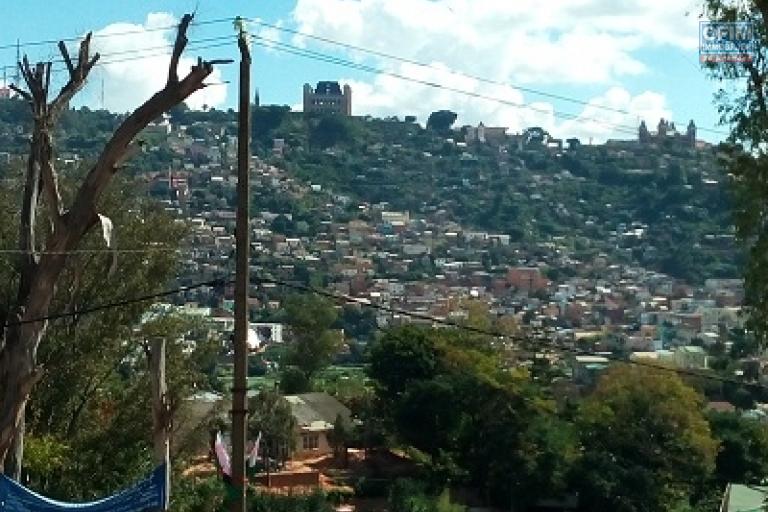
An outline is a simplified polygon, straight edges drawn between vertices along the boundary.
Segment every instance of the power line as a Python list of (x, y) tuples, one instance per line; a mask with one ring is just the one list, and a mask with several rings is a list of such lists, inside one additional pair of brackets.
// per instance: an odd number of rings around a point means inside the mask
[[(65, 38), (33, 41), (21, 42), (17, 42), (0, 45), (0, 50), (39, 46), (50, 45), (57, 45), (60, 41), (69, 42), (73, 42), (82, 40), (83, 36), (73, 36)], [(178, 24), (134, 30), (104, 34), (93, 33), (92, 39), (106, 39), (123, 36), (141, 34), (149, 32), (166, 31), (178, 28)], [(196, 21), (191, 22), (192, 27), (216, 24), (234, 21), (233, 17)]]
[[(460, 323), (426, 314), (410, 311), (374, 303), (369, 300), (335, 293), (313, 287), (262, 276), (255, 276), (251, 279), (264, 283), (272, 284), (302, 292), (316, 294), (337, 301), (344, 301), (358, 304), (362, 306), (390, 313), (432, 322), (433, 323), (496, 338), (505, 338), (515, 342), (532, 342), (531, 338), (523, 336), (514, 336), (506, 333), (496, 332)], [(757, 383), (749, 383), (726, 377), (716, 375), (704, 374), (691, 370), (669, 367), (639, 360), (625, 360), (612, 355), (603, 355), (607, 360), (692, 377), (729, 384), (760, 389), (768, 389), (767, 387)], [(547, 344), (543, 348), (568, 355), (588, 355), (578, 349)]]
[[(624, 109), (595, 104), (588, 101), (564, 95), (551, 93), (538, 89), (500, 81), (457, 70), (443, 70), (430, 64), (384, 52), (371, 49), (265, 22), (259, 19), (249, 19), (248, 21), (261, 26), (308, 38), (351, 50), (430, 69), (467, 77), (483, 83), (511, 87), (527, 93), (606, 111), (628, 115), (633, 114)], [(551, 111), (521, 103), (445, 86), (358, 63), (301, 48), (258, 36), (253, 36), (266, 42), (262, 47), (276, 48), (280, 51), (373, 73), (382, 74), (461, 94), (547, 114)], [(553, 111), (552, 114), (563, 119), (592, 121), (600, 125), (634, 134), (637, 128), (608, 122), (594, 117), (585, 117), (575, 114)], [(92, 37), (107, 38), (164, 30), (173, 30), (177, 25), (127, 31), (109, 34), (96, 34)], [(236, 18), (231, 17), (195, 22), (198, 26), (230, 22)], [(131, 59), (104, 61), (99, 64), (110, 64), (166, 55), (162, 53), (157, 55), (148, 55)], [(36, 46), (48, 44), (56, 44), (59, 40), (45, 40), (23, 43), (23, 46)], [(697, 127), (698, 130), (720, 135), (727, 135), (727, 133), (713, 128)], [(128, 50), (123, 52), (113, 52), (109, 55), (132, 53), (144, 50)], [(15, 43), (0, 46), (0, 50), (16, 47)], [(64, 38), (63, 41), (77, 41), (79, 37)], [(201, 41), (211, 41), (223, 39), (219, 37)], [(6, 70), (17, 66), (1, 66)], [(211, 46), (198, 49), (215, 47)]]
[[(301, 56), (368, 72), (382, 74), (423, 85), (489, 101), (492, 101), (521, 109), (526, 109), (545, 114), (551, 114), (562, 119), (592, 121), (600, 125), (630, 134), (636, 134), (636, 128), (609, 123), (599, 119), (582, 117), (576, 114), (566, 113), (544, 109), (529, 105), (452, 87), (391, 72), (313, 51), (303, 49), (257, 36), (253, 37), (265, 43), (254, 43)], [(139, 54), (133, 57), (99, 60), (96, 65), (106, 65), (144, 59), (159, 56), (166, 56), (167, 52), (143, 54), (140, 52), (150, 50), (164, 50), (171, 47), (167, 46), (129, 50), (107, 54), (105, 56)], [(206, 39), (201, 41), (225, 41), (215, 44), (190, 47), (190, 50), (200, 50), (228, 46), (231, 36), (220, 36)], [(60, 72), (66, 69), (56, 67), (53, 72)], [(64, 64), (63, 60), (55, 60), (56, 64)]]
[[(319, 41), (355, 51), (421, 67), (437, 71), (445, 72), (446, 70), (430, 64), (384, 52), (374, 50), (305, 32), (278, 25), (267, 23), (257, 18), (248, 21), (258, 25)], [(511, 87), (518, 90), (545, 97), (611, 111), (624, 114), (632, 114), (626, 110), (611, 107), (594, 105), (587, 101), (561, 95), (550, 93), (536, 89), (515, 84), (487, 78), (457, 70), (450, 70), (451, 73), (473, 79), (486, 84)]]
[(32, 254), (47, 255), (62, 255), (85, 254), (102, 254), (125, 253), (131, 254), (136, 253), (167, 252), (178, 252), (184, 250), (179, 248), (149, 247), (145, 248), (122, 249), (118, 248), (112, 249), (107, 248), (103, 249), (76, 249), (65, 251), (47, 251), (45, 250), (33, 251), (18, 249), (0, 249), (0, 254), (23, 254), (27, 255)]
[[(147, 58), (169, 56), (168, 50), (173, 49), (173, 44), (168, 44), (164, 45), (111, 52), (99, 55), (101, 58), (96, 62), (96, 66), (125, 62)], [(191, 43), (186, 50), (193, 51), (222, 47), (229, 44), (234, 36), (227, 35), (202, 39)], [(55, 59), (50, 61), (56, 65), (51, 72), (55, 73), (67, 70), (64, 59)], [(120, 58), (110, 58), (119, 55), (134, 55), (134, 57)], [(18, 66), (6, 65), (2, 69), (10, 69), (15, 68)], [(200, 43), (209, 43), (221, 41), (223, 43), (200, 45)], [(141, 53), (143, 52), (152, 52), (150, 53)]]
[(224, 286), (233, 282), (224, 278), (219, 278), (212, 280), (198, 283), (173, 289), (114, 302), (103, 304), (66, 313), (54, 314), (36, 318), (7, 323), (2, 326), (3, 329), (8, 327), (35, 323), (85, 315), (134, 304), (145, 302), (164, 297), (170, 296), (204, 287), (219, 287)]
[(635, 135), (638, 128), (608, 122), (604, 120), (591, 117), (584, 117), (578, 114), (568, 113), (543, 108), (476, 92), (445, 85), (366, 65), (314, 51), (308, 50), (274, 40), (253, 35), (255, 45), (319, 61), (338, 65), (374, 74), (380, 74), (430, 87), (484, 100), (490, 101), (520, 109), (525, 109), (568, 120), (590, 121), (617, 131)]
[[(260, 275), (251, 277), (254, 281), (275, 285), (307, 293), (311, 293), (337, 301), (352, 303), (365, 307), (434, 323), (473, 333), (496, 338), (505, 338), (515, 342), (530, 342), (531, 338), (524, 336), (515, 336), (467, 325), (431, 315), (415, 312), (374, 303), (369, 300), (335, 293), (312, 287)], [(205, 287), (222, 287), (233, 283), (234, 280), (223, 277), (173, 289), (114, 302), (103, 304), (66, 313), (53, 314), (37, 318), (5, 323), (2, 328), (85, 315), (174, 295)], [(758, 383), (749, 383), (716, 375), (703, 374), (690, 370), (668, 367), (636, 360), (626, 360), (607, 355), (602, 356), (611, 361), (713, 381), (747, 387), (766, 389), (766, 387)], [(542, 348), (566, 354), (577, 355), (584, 355), (583, 351), (573, 348), (548, 345)]]
[[(343, 48), (383, 58), (413, 65), (424, 68), (442, 72), (448, 71), (452, 74), (460, 75), (487, 84), (508, 87), (539, 96), (607, 111), (629, 115), (635, 115), (629, 110), (602, 105), (597, 105), (588, 101), (568, 96), (546, 92), (539, 89), (487, 78), (458, 70), (445, 70), (431, 64), (360, 46), (342, 42), (337, 40), (266, 22), (257, 18), (248, 21), (257, 25), (300, 36), (337, 46)], [(697, 127), (698, 130), (720, 135), (728, 135), (728, 133), (713, 128)]]

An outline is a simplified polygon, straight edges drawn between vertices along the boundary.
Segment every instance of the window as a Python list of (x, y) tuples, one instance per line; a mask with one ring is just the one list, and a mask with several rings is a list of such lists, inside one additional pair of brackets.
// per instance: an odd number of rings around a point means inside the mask
[(319, 450), (319, 438), (318, 434), (302, 434), (302, 444), (303, 450), (307, 451), (312, 450)]

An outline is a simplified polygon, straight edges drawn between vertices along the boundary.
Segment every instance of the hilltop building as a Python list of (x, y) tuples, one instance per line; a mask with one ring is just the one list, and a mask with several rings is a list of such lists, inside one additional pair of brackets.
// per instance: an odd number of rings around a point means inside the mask
[(676, 128), (674, 122), (670, 122), (662, 118), (659, 122), (655, 134), (649, 131), (644, 121), (641, 121), (638, 130), (638, 139), (640, 143), (659, 143), (666, 140), (672, 140), (695, 148), (696, 142), (696, 126), (693, 120), (690, 121), (686, 129), (685, 133), (679, 132)]
[(507, 127), (491, 127), (485, 126), (482, 122), (476, 127), (470, 126), (466, 126), (466, 134), (465, 139), (468, 143), (476, 141), (483, 144), (497, 145), (501, 145), (506, 141), (507, 133)]
[(314, 91), (310, 84), (305, 84), (303, 90), (303, 112), (308, 113), (312, 112), (319, 113), (332, 113), (350, 116), (352, 112), (351, 106), (352, 98), (351, 86), (345, 84), (342, 88), (337, 81), (319, 81)]

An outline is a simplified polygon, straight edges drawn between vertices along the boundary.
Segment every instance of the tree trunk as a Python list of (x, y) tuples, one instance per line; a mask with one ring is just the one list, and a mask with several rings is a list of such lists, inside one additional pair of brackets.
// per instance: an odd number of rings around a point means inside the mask
[(7, 455), (5, 461), (4, 474), (16, 481), (21, 481), (22, 466), (24, 446), (25, 422), (25, 415), (23, 409), (17, 427), (17, 428)]
[[(90, 33), (81, 41), (76, 63), (71, 59), (65, 43), (59, 42), (59, 48), (69, 73), (69, 80), (50, 103), (48, 97), (51, 74), (51, 62), (31, 66), (26, 56), (18, 64), (28, 90), (22, 90), (16, 83), (10, 86), (31, 108), (35, 119), (26, 176), (20, 221), (19, 248), (23, 251), (19, 264), (20, 282), (14, 314), (0, 335), (0, 471), (4, 471), (6, 456), (16, 436), (23, 444), (23, 431), (18, 430), (30, 392), (43, 373), (36, 363), (37, 349), (46, 329), (50, 305), (55, 294), (56, 284), (66, 261), (66, 252), (76, 248), (84, 236), (99, 220), (97, 206), (100, 198), (128, 153), (130, 144), (143, 129), (162, 114), (205, 86), (203, 82), (213, 70), (213, 64), (222, 62), (198, 60), (184, 78), (179, 77), (177, 67), (188, 41), (186, 35), (193, 16), (189, 13), (181, 19), (171, 57), (166, 85), (128, 116), (116, 130), (79, 188), (69, 211), (65, 211), (58, 188), (51, 135), (57, 116), (84, 85), (90, 71), (99, 58), (99, 54), (89, 55)], [(51, 234), (43, 245), (35, 242), (36, 215), (40, 206), (40, 191), (46, 203)], [(41, 246), (45, 248), (45, 255), (38, 252)]]
[[(0, 389), (4, 390), (0, 400), (0, 465), (4, 470), (6, 455), (17, 435), (22, 439), (23, 433), (16, 434), (16, 429), (23, 417), (27, 400), (32, 389), (42, 375), (42, 369), (36, 365), (36, 355), (40, 340), (47, 325), (46, 321), (32, 321), (46, 316), (55, 290), (55, 284), (63, 268), (64, 260), (60, 254), (44, 255), (45, 266), (40, 265), (32, 279), (26, 299), (17, 310), (16, 320), (9, 325), (6, 331), (5, 345), (0, 355)], [(18, 441), (23, 447), (23, 439)]]

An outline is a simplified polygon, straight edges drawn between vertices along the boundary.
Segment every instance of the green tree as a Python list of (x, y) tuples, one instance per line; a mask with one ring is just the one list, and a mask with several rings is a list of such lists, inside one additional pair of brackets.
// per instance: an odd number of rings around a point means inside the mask
[(436, 375), (438, 362), (438, 353), (434, 338), (428, 329), (409, 326), (388, 331), (385, 336), (374, 344), (371, 350), (370, 359), (369, 376), (376, 381), (383, 396), (392, 399), (402, 394), (411, 381), (431, 379)]
[(252, 113), (252, 135), (255, 140), (263, 142), (267, 142), (274, 132), (284, 121), (290, 113), (290, 107), (286, 106), (268, 105), (253, 108)]
[(338, 115), (328, 115), (322, 117), (311, 130), (309, 136), (310, 144), (324, 149), (343, 143), (349, 142), (352, 138), (353, 130), (349, 120), (346, 117)]
[(407, 479), (398, 479), (393, 484), (390, 489), (388, 498), (389, 510), (401, 512), (463, 512), (467, 508), (451, 502), (450, 498), (450, 494), (447, 489), (436, 495), (431, 494), (423, 483), (418, 481)]
[(297, 394), (306, 393), (312, 390), (312, 386), (305, 373), (295, 366), (285, 366), (282, 370), (280, 375), (279, 386), (282, 393), (287, 394)]
[(449, 110), (440, 110), (431, 113), (428, 118), (426, 128), (438, 131), (448, 131), (458, 117), (456, 113)]
[(715, 478), (722, 484), (733, 482), (748, 484), (761, 484), (768, 475), (768, 430), (764, 424), (757, 420), (746, 418), (737, 414), (713, 412), (709, 414), (708, 418), (713, 435), (719, 440), (721, 445), (716, 457)]
[(90, 52), (90, 34), (80, 42), (76, 61), (70, 58), (63, 42), (60, 46), (69, 71), (66, 82), (58, 93), (49, 97), (51, 63), (39, 62), (34, 73), (27, 62), (24, 79), (27, 90), (17, 89), (34, 114), (34, 122), (30, 128), (28, 162), (19, 203), (19, 230), (17, 247), (21, 252), (15, 264), (18, 275), (16, 299), (10, 307), (0, 308), (0, 322), (6, 325), (0, 334), (0, 387), (4, 388), (0, 400), (0, 460), (3, 464), (2, 470), (18, 478), (23, 456), (25, 409), (34, 385), (42, 378), (43, 369), (38, 366), (37, 356), (49, 323), (38, 320), (49, 316), (72, 250), (79, 248), (94, 227), (101, 225), (108, 245), (112, 243), (109, 234), (112, 225), (107, 217), (98, 214), (100, 205), (114, 177), (138, 147), (133, 140), (149, 123), (193, 93), (213, 71), (213, 63), (201, 60), (180, 78), (177, 67), (187, 42), (186, 32), (193, 18), (190, 13), (181, 19), (167, 77), (163, 88), (123, 119), (101, 151), (92, 161), (86, 177), (81, 180), (73, 197), (66, 197), (60, 188), (55, 156), (58, 148), (53, 139), (58, 121), (75, 95), (84, 85), (99, 56)]
[(347, 420), (338, 413), (334, 423), (332, 431), (329, 434), (328, 439), (334, 452), (334, 457), (342, 459), (345, 465), (348, 463), (348, 447), (352, 437), (351, 426)]
[[(148, 303), (135, 303), (99, 312), (62, 318), (51, 323), (38, 353), (38, 360), (47, 370), (44, 384), (36, 388), (28, 405), (25, 474), (31, 487), (47, 495), (67, 500), (98, 498), (123, 488), (133, 479), (142, 478), (150, 468), (151, 410), (146, 361), (141, 344), (149, 336), (163, 335), (167, 340), (167, 377), (173, 413), (195, 389), (210, 389), (218, 344), (209, 338), (205, 327), (170, 314), (141, 325), (149, 308)], [(186, 232), (185, 228), (137, 191), (141, 184), (119, 177), (103, 201), (102, 211), (118, 225), (115, 236), (123, 247), (148, 248), (146, 252), (118, 254), (116, 266), (96, 234), (88, 235), (81, 247), (87, 251), (72, 256), (62, 275), (51, 309), (56, 312), (86, 309), (132, 297), (155, 293), (166, 288), (175, 275), (177, 260), (175, 252)], [(13, 236), (2, 237), (3, 229), (13, 230), (15, 224), (12, 212), (13, 201), (2, 201), (4, 194), (13, 192), (13, 187), (0, 189), (0, 246), (13, 240)], [(9, 299), (16, 275), (6, 256), (0, 256), (0, 309)], [(178, 461), (186, 460), (181, 438), (176, 437), (174, 447)], [(60, 183), (64, 194), (70, 194), (70, 177), (65, 175)], [(198, 341), (191, 353), (182, 341), (189, 336)], [(82, 475), (96, 465), (103, 470), (85, 480)]]
[(676, 376), (666, 372), (626, 366), (611, 368), (601, 378), (595, 390), (580, 407), (578, 418), (584, 453), (577, 471), (577, 485), (584, 510), (611, 510), (621, 512), (652, 510), (670, 510), (689, 501), (714, 469), (717, 445), (711, 434), (709, 426), (701, 411), (702, 398)]
[(731, 178), (730, 183), (734, 221), (737, 237), (743, 242), (748, 255), (745, 270), (745, 296), (744, 301), (750, 327), (754, 330), (760, 343), (764, 344), (768, 335), (768, 246), (768, 237), (763, 220), (768, 213), (768, 155), (764, 146), (768, 139), (768, 104), (766, 100), (765, 85), (768, 78), (768, 60), (765, 53), (768, 48), (768, 5), (761, 1), (730, 2), (723, 0), (706, 0), (705, 13), (709, 19), (723, 21), (743, 21), (752, 23), (756, 45), (755, 58), (737, 62), (709, 62), (707, 67), (712, 77), (722, 84), (715, 96), (722, 124), (730, 126), (729, 145), (721, 148), (727, 172)]
[(337, 312), (333, 305), (321, 296), (313, 294), (290, 295), (285, 301), (284, 308), (287, 323), (290, 327), (293, 338), (291, 345), (285, 357), (285, 363), (295, 367), (302, 372), (307, 381), (311, 383), (312, 379), (318, 371), (330, 364), (341, 347), (341, 333), (331, 328), (337, 320)]
[(288, 459), (295, 448), (295, 432), (296, 423), (289, 404), (280, 394), (272, 391), (262, 391), (255, 397), (251, 399), (249, 405), (250, 415), (248, 421), (248, 427), (249, 437), (254, 440), (262, 433), (260, 449), (262, 458), (273, 459), (283, 463)]
[(403, 396), (399, 397), (396, 406), (396, 424), (398, 431), (405, 442), (430, 455), (434, 462), (441, 450), (446, 452), (456, 450), (453, 441), (457, 434), (456, 430), (460, 424), (462, 411), (456, 408), (454, 388), (451, 382), (439, 377), (435, 379), (412, 382)]

